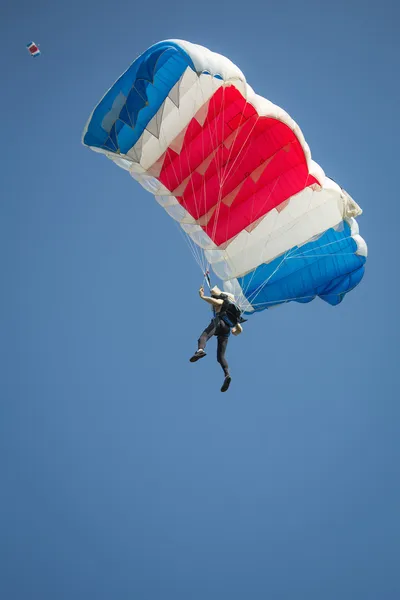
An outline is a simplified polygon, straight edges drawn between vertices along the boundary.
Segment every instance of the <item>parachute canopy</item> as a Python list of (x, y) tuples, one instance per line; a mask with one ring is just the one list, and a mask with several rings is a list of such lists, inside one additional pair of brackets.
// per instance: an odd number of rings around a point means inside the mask
[(233, 293), (244, 310), (249, 313), (293, 300), (306, 303), (318, 296), (334, 306), (362, 279), (367, 253), (366, 244), (359, 234), (355, 218), (362, 210), (337, 183), (326, 177), (321, 167), (312, 160), (310, 150), (299, 127), (285, 111), (253, 91), (241, 70), (227, 58), (198, 45), (179, 40), (169, 40), (155, 44), (135, 60), (125, 73), (117, 80), (95, 108), (83, 132), (83, 143), (94, 150), (104, 154), (156, 196), (158, 202), (187, 234), (204, 274), (209, 264), (224, 284), (225, 291)]
[(37, 45), (33, 42), (29, 42), (27, 45), (27, 49), (31, 55), (31, 56), (36, 57), (40, 55), (41, 53)]

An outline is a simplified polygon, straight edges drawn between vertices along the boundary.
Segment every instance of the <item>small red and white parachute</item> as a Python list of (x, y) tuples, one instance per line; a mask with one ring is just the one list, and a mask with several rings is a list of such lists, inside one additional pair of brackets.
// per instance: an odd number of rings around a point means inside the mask
[(31, 56), (35, 57), (40, 56), (41, 53), (38, 47), (39, 46), (32, 41), (27, 44), (27, 48)]

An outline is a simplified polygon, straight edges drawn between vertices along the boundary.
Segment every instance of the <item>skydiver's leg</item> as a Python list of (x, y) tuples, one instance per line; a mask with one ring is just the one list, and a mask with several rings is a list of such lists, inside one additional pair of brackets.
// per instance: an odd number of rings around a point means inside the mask
[(195, 353), (190, 359), (190, 362), (195, 362), (206, 355), (205, 348), (208, 341), (215, 333), (216, 327), (214, 319), (202, 333), (198, 340), (198, 349)]
[(225, 357), (225, 354), (228, 341), (228, 337), (219, 336), (218, 339), (217, 355), (217, 359), (224, 371), (225, 376), (223, 384), (221, 388), (221, 392), (226, 392), (228, 389), (231, 382), (231, 378), (227, 361)]
[(227, 331), (222, 332), (220, 326), (220, 333), (225, 333), (225, 335), (218, 335), (217, 356), (217, 360), (221, 366), (224, 372), (225, 376), (223, 384), (221, 388), (221, 392), (227, 391), (231, 382), (231, 376), (230, 376), (228, 363), (225, 356), (227, 345), (228, 343), (230, 330), (228, 326), (224, 327)]
[(198, 340), (198, 349), (204, 350), (209, 339), (214, 335), (216, 331), (216, 327), (214, 321), (214, 319), (202, 333)]
[(218, 336), (217, 353), (217, 361), (221, 366), (224, 372), (225, 376), (229, 376), (229, 368), (228, 363), (226, 359), (225, 354), (229, 338), (226, 336)]

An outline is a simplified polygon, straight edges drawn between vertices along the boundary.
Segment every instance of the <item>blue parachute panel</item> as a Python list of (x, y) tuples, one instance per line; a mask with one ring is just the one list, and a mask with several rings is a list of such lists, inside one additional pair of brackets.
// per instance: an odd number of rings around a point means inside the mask
[(173, 42), (161, 42), (154, 45), (132, 63), (128, 69), (117, 81), (102, 99), (94, 111), (83, 140), (86, 145), (116, 152), (127, 153), (138, 140), (149, 122), (159, 109), (171, 90), (188, 67), (195, 69), (192, 59), (179, 45)]
[(318, 296), (333, 306), (339, 304), (347, 293), (357, 285), (363, 277), (366, 257), (355, 254), (358, 245), (351, 236), (351, 229), (347, 223), (343, 221), (343, 227), (336, 229), (329, 229), (315, 241), (307, 243), (303, 246), (293, 248), (270, 263), (261, 265), (245, 276), (237, 279), (245, 297), (253, 306), (255, 311), (260, 311), (290, 301), (305, 303), (309, 302)]

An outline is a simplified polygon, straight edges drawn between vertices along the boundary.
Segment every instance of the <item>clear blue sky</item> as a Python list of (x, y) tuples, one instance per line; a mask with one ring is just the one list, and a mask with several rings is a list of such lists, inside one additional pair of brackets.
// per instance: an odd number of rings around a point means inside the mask
[[(354, 1), (218, 2), (211, 0), (194, 3), (73, 0), (69, 1), (12, 2), (0, 12), (2, 129), (0, 195), (1, 294), (0, 465), (0, 598), (17, 600), (397, 600), (400, 596), (399, 374), (398, 249), (399, 205), (398, 165), (400, 65), (399, 3)], [(229, 57), (242, 68), (254, 90), (283, 107), (299, 123), (317, 162), (349, 191), (365, 211), (358, 223), (370, 249), (365, 280), (335, 309), (318, 300), (308, 305), (290, 305), (255, 316), (240, 338), (230, 340), (229, 355), (234, 380), (228, 394), (219, 393), (223, 375), (214, 357), (215, 345), (204, 360), (194, 365), (187, 362), (210, 312), (197, 296), (201, 275), (174, 223), (152, 198), (123, 171), (81, 145), (81, 133), (90, 111), (118, 75), (153, 42), (172, 37), (195, 41)], [(42, 57), (31, 60), (24, 47), (31, 39), (40, 44)], [(160, 296), (166, 317), (160, 315)]]

